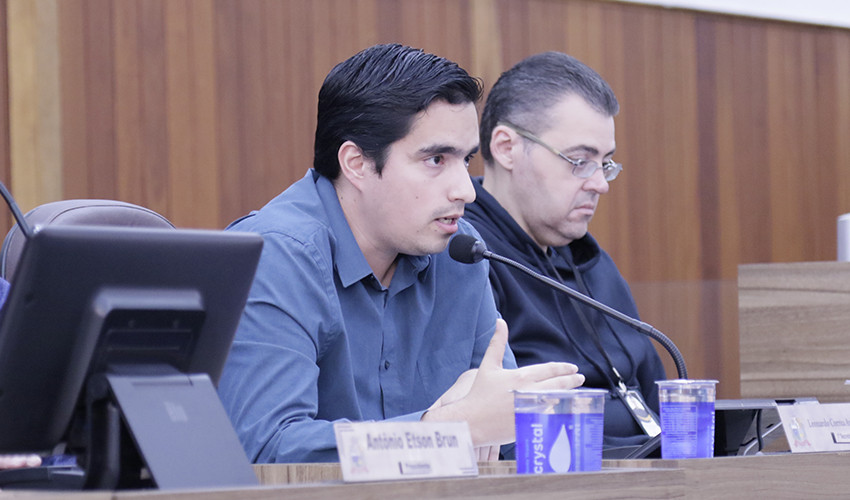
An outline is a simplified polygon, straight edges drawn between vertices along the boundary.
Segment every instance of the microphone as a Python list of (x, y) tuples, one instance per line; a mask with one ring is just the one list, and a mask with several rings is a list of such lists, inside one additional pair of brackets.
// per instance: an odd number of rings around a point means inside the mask
[(12, 212), (14, 217), (24, 236), (28, 239), (32, 236), (33, 232), (29, 225), (26, 221), (13, 197), (2, 182), (0, 182), (0, 192)]
[(624, 314), (588, 296), (570, 288), (555, 280), (536, 272), (520, 263), (487, 250), (486, 245), (471, 235), (463, 234), (458, 234), (451, 239), (449, 246), (449, 254), (452, 259), (462, 263), (473, 264), (485, 259), (501, 262), (517, 269), (565, 293), (571, 297), (627, 325), (659, 342), (670, 354), (676, 366), (679, 378), (687, 380), (687, 372), (684, 359), (677, 347), (668, 337), (649, 324)]

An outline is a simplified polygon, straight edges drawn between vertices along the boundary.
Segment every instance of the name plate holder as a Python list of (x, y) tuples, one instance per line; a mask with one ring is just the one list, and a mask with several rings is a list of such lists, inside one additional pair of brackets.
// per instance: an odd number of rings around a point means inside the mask
[(334, 429), (344, 482), (355, 482), (454, 477), (469, 477), (478, 475), (477, 458), (466, 422), (357, 422), (335, 423)]
[(808, 402), (791, 405), (781, 405), (777, 408), (791, 451), (796, 452), (850, 451), (850, 403), (838, 403), (822, 404), (815, 402)]

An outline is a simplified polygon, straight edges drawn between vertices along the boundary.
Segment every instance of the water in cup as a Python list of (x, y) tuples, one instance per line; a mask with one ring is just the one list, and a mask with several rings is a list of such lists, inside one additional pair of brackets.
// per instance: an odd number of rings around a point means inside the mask
[(659, 392), (661, 433), (661, 454), (664, 459), (699, 458), (708, 458), (713, 457), (715, 429), (715, 392), (716, 380), (695, 380), (677, 379), (675, 380), (657, 381)]
[(577, 471), (592, 471), (601, 469), (601, 452), (602, 446), (604, 401), (607, 391), (600, 389), (580, 389), (553, 391), (515, 391), (516, 452), (517, 474), (559, 473)]

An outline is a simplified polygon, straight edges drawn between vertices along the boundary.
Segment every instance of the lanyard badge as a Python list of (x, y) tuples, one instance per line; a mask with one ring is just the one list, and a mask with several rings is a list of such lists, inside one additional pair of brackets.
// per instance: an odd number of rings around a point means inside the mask
[(623, 401), (635, 420), (647, 436), (654, 437), (661, 433), (660, 425), (656, 416), (647, 406), (641, 394), (636, 390), (626, 388), (622, 381), (619, 383), (618, 392), (620, 397)]

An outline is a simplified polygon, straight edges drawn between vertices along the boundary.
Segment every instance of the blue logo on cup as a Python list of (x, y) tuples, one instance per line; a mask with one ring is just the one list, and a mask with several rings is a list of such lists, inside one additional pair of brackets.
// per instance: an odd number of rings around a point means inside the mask
[(603, 425), (603, 413), (561, 414), (516, 413), (517, 444), (516, 449), (517, 473), (524, 474), (560, 473), (575, 471), (584, 471), (599, 470), (601, 466), (601, 437)]

